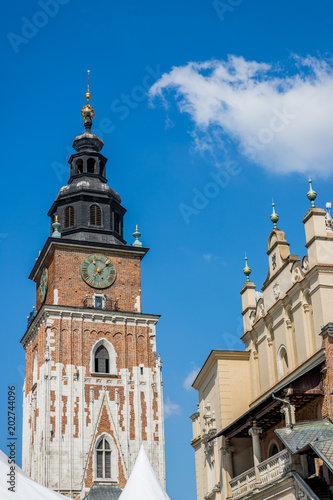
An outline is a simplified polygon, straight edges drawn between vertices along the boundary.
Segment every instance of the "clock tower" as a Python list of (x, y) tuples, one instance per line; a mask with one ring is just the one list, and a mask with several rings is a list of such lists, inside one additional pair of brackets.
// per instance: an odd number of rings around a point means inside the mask
[(129, 477), (142, 443), (161, 482), (165, 484), (163, 402), (162, 391), (161, 360), (156, 355), (156, 325), (160, 316), (141, 312), (141, 261), (148, 251), (139, 240), (140, 234), (136, 227), (134, 244), (129, 245), (125, 242), (123, 221), (126, 210), (122, 205), (120, 196), (106, 183), (106, 159), (101, 153), (103, 141), (91, 132), (94, 111), (90, 103), (91, 96), (88, 83), (87, 101), (81, 112), (84, 119), (85, 132), (75, 138), (73, 146), (75, 152), (69, 159), (70, 177), (67, 185), (61, 188), (48, 214), (51, 219), (51, 232), (29, 276), (36, 284), (36, 314), (29, 317), (27, 330), (21, 341), (26, 353), (26, 375), (24, 387), (23, 420), (23, 469), (37, 482), (74, 499), (82, 499), (93, 489), (99, 488), (104, 496), (98, 498), (117, 498)]

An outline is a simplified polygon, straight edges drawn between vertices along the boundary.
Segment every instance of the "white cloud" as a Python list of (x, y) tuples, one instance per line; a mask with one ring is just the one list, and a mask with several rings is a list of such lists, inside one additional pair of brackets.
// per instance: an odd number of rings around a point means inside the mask
[(214, 260), (218, 258), (219, 257), (214, 256), (216, 255), (210, 254), (203, 254), (203, 259), (207, 261), (208, 262), (210, 262), (213, 258)]
[(152, 100), (157, 96), (161, 97), (166, 108), (172, 94), (175, 98), (180, 112), (188, 114), (195, 124), (193, 133), (195, 147), (202, 151), (230, 147), (230, 143), (236, 144), (239, 152), (255, 163), (275, 173), (301, 172), (312, 175), (316, 172), (324, 177), (332, 174), (333, 154), (333, 74), (332, 65), (322, 59), (312, 57), (302, 58), (293, 55), (293, 65), (284, 75), (280, 68), (254, 61), (246, 61), (243, 57), (229, 56), (227, 61), (214, 60), (201, 63), (191, 62), (183, 66), (173, 68), (169, 73), (165, 73), (151, 88), (149, 93)]
[(178, 415), (181, 414), (181, 408), (178, 404), (171, 401), (169, 397), (168, 396), (164, 402), (164, 413), (166, 417), (174, 415)]
[(192, 387), (192, 385), (196, 377), (199, 372), (199, 368), (198, 367), (194, 367), (189, 373), (185, 379), (183, 383), (183, 387), (187, 390), (190, 391)]

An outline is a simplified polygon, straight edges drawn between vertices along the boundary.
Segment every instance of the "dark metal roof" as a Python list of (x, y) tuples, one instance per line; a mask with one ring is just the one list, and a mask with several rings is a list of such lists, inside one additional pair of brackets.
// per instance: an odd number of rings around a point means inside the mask
[(317, 442), (311, 443), (310, 444), (311, 447), (318, 456), (320, 458), (324, 461), (328, 468), (333, 472), (333, 438), (329, 439), (323, 440)]
[[(293, 429), (289, 428), (276, 429), (275, 432), (292, 454), (298, 453), (306, 448), (310, 445), (314, 450), (313, 446), (317, 447), (318, 443), (324, 440), (329, 440), (333, 441), (333, 425), (331, 421), (327, 419), (321, 421), (317, 421), (300, 423), (293, 426)], [(319, 448), (320, 449), (327, 453), (326, 447), (330, 445), (328, 442), (327, 445), (320, 445)], [(333, 447), (330, 451), (333, 458)]]
[[(281, 422), (283, 418), (280, 409), (282, 403), (272, 399), (272, 392), (278, 395), (283, 395), (283, 390), (287, 387), (294, 388), (289, 396), (290, 403), (295, 405), (296, 409), (300, 409), (318, 396), (323, 394), (322, 390), (318, 389), (318, 381), (309, 375), (318, 369), (318, 366), (324, 361), (320, 358), (315, 366), (311, 366), (307, 371), (288, 380), (284, 384), (277, 388), (231, 423), (229, 424), (210, 439), (210, 441), (222, 435), (229, 439), (236, 436), (241, 437), (248, 437), (248, 428), (252, 425), (252, 421), (256, 420), (260, 421), (260, 427), (265, 431), (271, 428)], [(301, 383), (301, 379), (307, 379), (308, 391), (305, 386)]]
[(120, 486), (112, 485), (93, 485), (89, 492), (84, 498), (84, 500), (117, 500), (122, 492), (122, 490), (118, 487)]

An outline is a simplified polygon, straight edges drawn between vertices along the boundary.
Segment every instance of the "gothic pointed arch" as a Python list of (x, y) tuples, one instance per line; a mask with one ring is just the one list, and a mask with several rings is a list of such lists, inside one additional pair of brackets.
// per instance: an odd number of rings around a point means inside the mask
[(278, 370), (279, 378), (283, 378), (289, 371), (289, 363), (287, 350), (286, 346), (282, 344), (279, 348), (278, 352), (277, 357)]
[(117, 373), (116, 359), (117, 355), (113, 346), (107, 339), (103, 338), (95, 343), (92, 349), (91, 354), (91, 373), (102, 373), (111, 375), (115, 376)]

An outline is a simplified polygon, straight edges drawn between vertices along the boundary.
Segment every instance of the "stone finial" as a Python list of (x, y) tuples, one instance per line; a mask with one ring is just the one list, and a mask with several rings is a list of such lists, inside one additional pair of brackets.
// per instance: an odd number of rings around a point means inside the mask
[(58, 221), (58, 215), (55, 215), (55, 220), (53, 224), (52, 222), (53, 234), (52, 232), (52, 237), (57, 238), (61, 238), (61, 233), (59, 231), (61, 225)]
[(138, 230), (138, 225), (136, 225), (135, 232), (133, 234), (133, 238), (134, 236), (135, 240), (131, 246), (142, 247), (142, 242), (139, 241), (141, 234)]
[(87, 70), (88, 74), (87, 92), (86, 92), (85, 96), (87, 100), (86, 104), (82, 107), (81, 112), (81, 114), (84, 119), (84, 125), (86, 129), (86, 132), (90, 132), (92, 124), (92, 121), (95, 115), (94, 109), (93, 108), (90, 104), (90, 99), (91, 97), (89, 85), (90, 75), (90, 70)]
[(272, 205), (273, 210), (272, 213), (270, 217), (270, 221), (271, 220), (273, 224), (273, 228), (277, 228), (277, 223), (279, 219), (279, 217), (277, 213), (275, 211), (275, 204), (273, 200)]
[(315, 207), (315, 200), (317, 196), (317, 194), (312, 188), (312, 181), (310, 178), (308, 182), (309, 182), (310, 188), (307, 194), (307, 197), (311, 203), (311, 206), (312, 208)]
[(248, 260), (246, 254), (245, 255), (245, 266), (243, 270), (243, 272), (246, 277), (246, 281), (249, 282), (250, 280), (251, 268), (248, 266), (247, 261)]

